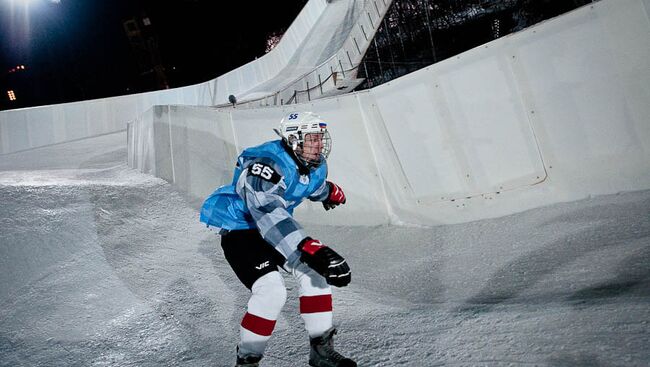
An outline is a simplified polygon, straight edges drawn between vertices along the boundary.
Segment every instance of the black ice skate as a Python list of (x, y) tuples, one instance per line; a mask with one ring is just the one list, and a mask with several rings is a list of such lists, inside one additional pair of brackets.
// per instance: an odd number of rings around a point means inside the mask
[(336, 333), (336, 329), (330, 327), (322, 336), (314, 338), (310, 338), (310, 352), (309, 365), (315, 367), (355, 367), (358, 365), (354, 361), (341, 355), (341, 354), (334, 350), (333, 343), (333, 337)]
[(240, 356), (239, 352), (239, 348), (237, 348), (237, 359), (236, 366), (234, 367), (259, 367), (259, 363), (262, 357), (262, 355), (256, 354), (249, 354), (241, 356)]

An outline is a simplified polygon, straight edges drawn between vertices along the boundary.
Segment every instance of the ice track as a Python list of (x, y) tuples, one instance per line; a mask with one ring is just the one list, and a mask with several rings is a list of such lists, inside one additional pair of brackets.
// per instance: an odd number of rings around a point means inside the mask
[[(340, 330), (336, 345), (364, 366), (648, 366), (650, 355), (650, 190), (602, 197), (551, 206), (496, 219), (433, 228), (377, 227), (307, 227), (311, 234), (345, 254), (353, 270), (352, 286), (335, 290), (335, 318)], [(198, 211), (168, 183), (126, 167), (125, 132), (1, 156), (0, 161), (0, 366), (232, 366), (239, 322), (249, 295), (222, 258), (218, 238), (197, 221)], [(295, 284), (286, 278), (290, 293), (263, 366), (307, 366), (307, 339), (298, 312)]]

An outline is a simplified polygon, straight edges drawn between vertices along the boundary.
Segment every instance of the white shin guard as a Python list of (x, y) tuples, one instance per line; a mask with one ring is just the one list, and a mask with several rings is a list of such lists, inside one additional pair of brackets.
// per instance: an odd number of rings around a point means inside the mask
[(305, 264), (301, 264), (291, 271), (293, 275), (298, 281), (300, 286), (300, 310), (301, 316), (304, 321), (306, 330), (311, 338), (321, 336), (326, 331), (332, 327), (332, 296), (331, 288), (327, 283), (325, 278), (309, 267)]
[[(239, 355), (244, 356), (248, 354), (263, 355), (264, 351), (273, 331), (277, 319), (286, 301), (287, 293), (283, 278), (279, 272), (274, 271), (263, 276), (256, 281), (251, 288), (252, 294), (249, 300), (247, 311), (241, 323), (240, 332)], [(299, 283), (300, 313), (310, 338), (319, 337), (332, 327), (332, 301), (331, 288), (324, 278), (306, 265), (301, 263), (290, 271)]]
[(285, 303), (287, 293), (283, 278), (278, 271), (274, 271), (263, 276), (256, 281), (251, 288), (252, 294), (249, 300), (248, 305), (247, 312), (242, 321), (240, 329), (240, 333), (239, 354), (242, 356), (248, 354), (257, 354), (262, 355), (275, 326), (276, 321)]

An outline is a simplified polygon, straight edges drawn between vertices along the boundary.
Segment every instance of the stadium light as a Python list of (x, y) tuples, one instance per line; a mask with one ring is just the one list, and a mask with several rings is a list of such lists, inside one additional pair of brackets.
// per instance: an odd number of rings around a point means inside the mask
[(8, 90), (10, 91), (7, 91), (8, 96), (10, 101), (15, 101), (16, 99), (15, 92), (12, 90)]

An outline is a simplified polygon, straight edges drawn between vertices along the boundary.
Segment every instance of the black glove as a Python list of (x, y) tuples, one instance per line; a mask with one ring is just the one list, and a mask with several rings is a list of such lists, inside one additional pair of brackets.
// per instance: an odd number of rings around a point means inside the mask
[(348, 285), (351, 280), (351, 271), (344, 258), (337, 253), (332, 249), (324, 245), (317, 240), (307, 237), (299, 244), (298, 248), (301, 252), (301, 261), (305, 263), (325, 278), (328, 284), (338, 287), (342, 287)]
[(327, 186), (328, 184), (329, 192), (328, 196), (322, 203), (325, 210), (330, 210), (341, 204), (346, 204), (346, 197), (341, 187), (329, 181), (326, 181)]

